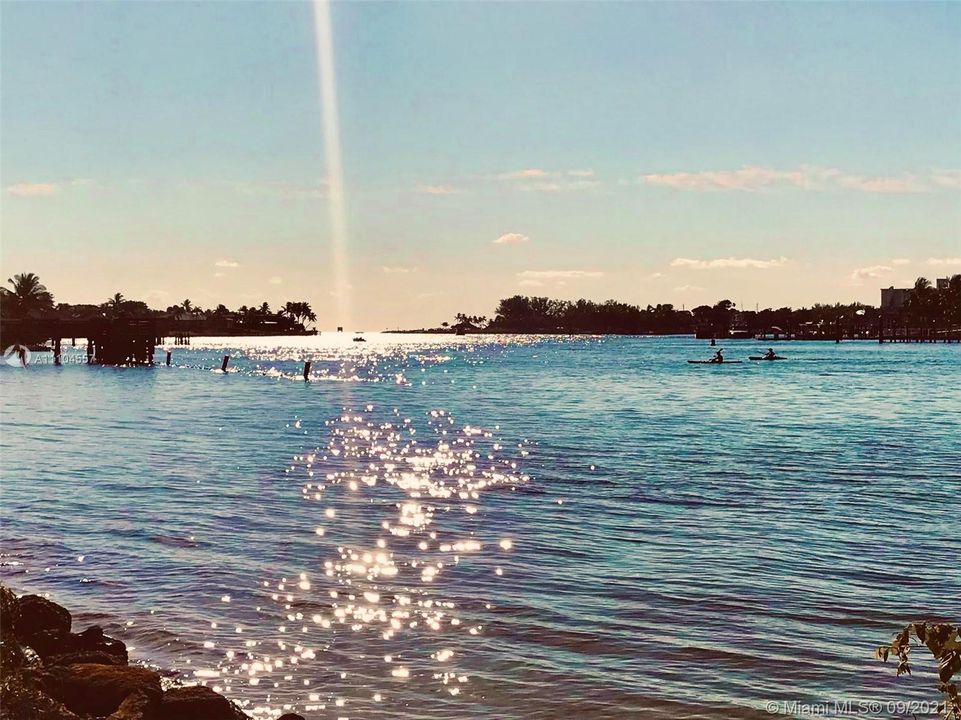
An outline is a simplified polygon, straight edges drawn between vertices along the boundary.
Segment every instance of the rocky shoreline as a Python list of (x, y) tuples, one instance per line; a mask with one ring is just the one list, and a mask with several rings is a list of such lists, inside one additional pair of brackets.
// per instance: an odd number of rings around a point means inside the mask
[[(180, 686), (164, 688), (161, 683), (161, 674), (151, 669), (130, 664), (125, 643), (105, 635), (100, 627), (94, 625), (80, 632), (72, 632), (72, 617), (67, 609), (39, 595), (17, 596), (6, 587), (0, 586), (0, 720), (249, 720), (248, 716), (231, 701), (206, 686)], [(277, 720), (304, 720), (300, 715), (288, 713)]]

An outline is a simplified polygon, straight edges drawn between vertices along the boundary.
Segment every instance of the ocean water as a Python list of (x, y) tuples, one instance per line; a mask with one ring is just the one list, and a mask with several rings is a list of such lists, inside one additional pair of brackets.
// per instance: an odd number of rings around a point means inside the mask
[[(910, 621), (922, 618), (961, 619), (961, 346), (787, 343), (778, 347), (789, 361), (711, 367), (683, 362), (710, 355), (705, 343), (686, 338), (525, 338), (369, 335), (367, 344), (326, 333), (318, 337), (216, 339), (173, 348), (173, 367), (109, 368), (72, 363), (2, 369), (1, 579), (19, 591), (44, 592), (74, 610), (77, 625), (96, 622), (127, 643), (134, 658), (220, 689), (261, 719), (293, 708), (310, 718), (733, 718), (841, 716), (846, 702), (869, 717), (920, 717), (937, 694), (928, 651), (914, 651), (915, 675), (895, 679), (894, 666), (873, 659), (873, 649)], [(728, 342), (730, 359), (764, 350), (754, 342)], [(310, 384), (299, 376), (307, 358), (314, 363)], [(228, 374), (218, 372), (222, 355), (231, 355)]]

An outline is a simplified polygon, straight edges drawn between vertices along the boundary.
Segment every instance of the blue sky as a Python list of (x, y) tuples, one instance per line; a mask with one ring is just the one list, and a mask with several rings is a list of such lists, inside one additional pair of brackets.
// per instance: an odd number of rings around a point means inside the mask
[[(351, 322), (368, 329), (438, 323), (460, 310), (487, 315), (499, 298), (516, 292), (691, 306), (727, 297), (748, 307), (857, 299), (877, 303), (878, 287), (961, 271), (961, 5), (957, 3), (404, 3), (333, 3), (332, 17), (347, 214)], [(60, 301), (98, 303), (117, 290), (160, 307), (189, 298), (201, 306), (309, 299), (326, 327), (340, 323), (331, 296), (330, 221), (312, 5), (295, 3), (4, 3), (2, 7), (2, 208), (0, 257), (5, 275), (35, 270)]]

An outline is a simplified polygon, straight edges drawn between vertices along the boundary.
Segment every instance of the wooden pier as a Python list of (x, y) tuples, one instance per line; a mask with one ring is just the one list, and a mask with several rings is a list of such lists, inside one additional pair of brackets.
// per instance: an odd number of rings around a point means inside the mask
[(4, 347), (15, 344), (31, 347), (46, 347), (48, 342), (54, 354), (54, 364), (60, 364), (63, 338), (69, 338), (75, 347), (77, 338), (84, 338), (87, 342), (86, 354), (88, 364), (119, 365), (153, 365), (155, 347), (165, 343), (155, 319), (103, 319), (88, 320), (56, 320), (32, 319), (28, 321), (14, 320), (4, 321), (0, 343)]

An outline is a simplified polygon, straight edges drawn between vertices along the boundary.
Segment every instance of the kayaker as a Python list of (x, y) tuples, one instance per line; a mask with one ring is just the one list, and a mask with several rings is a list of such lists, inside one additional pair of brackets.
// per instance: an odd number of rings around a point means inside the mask
[(715, 353), (714, 357), (709, 361), (712, 363), (724, 363), (723, 353), (723, 349), (719, 348)]
[(775, 352), (772, 348), (768, 348), (768, 349), (764, 356), (764, 359), (768, 360), (772, 360), (776, 359), (777, 356)]

